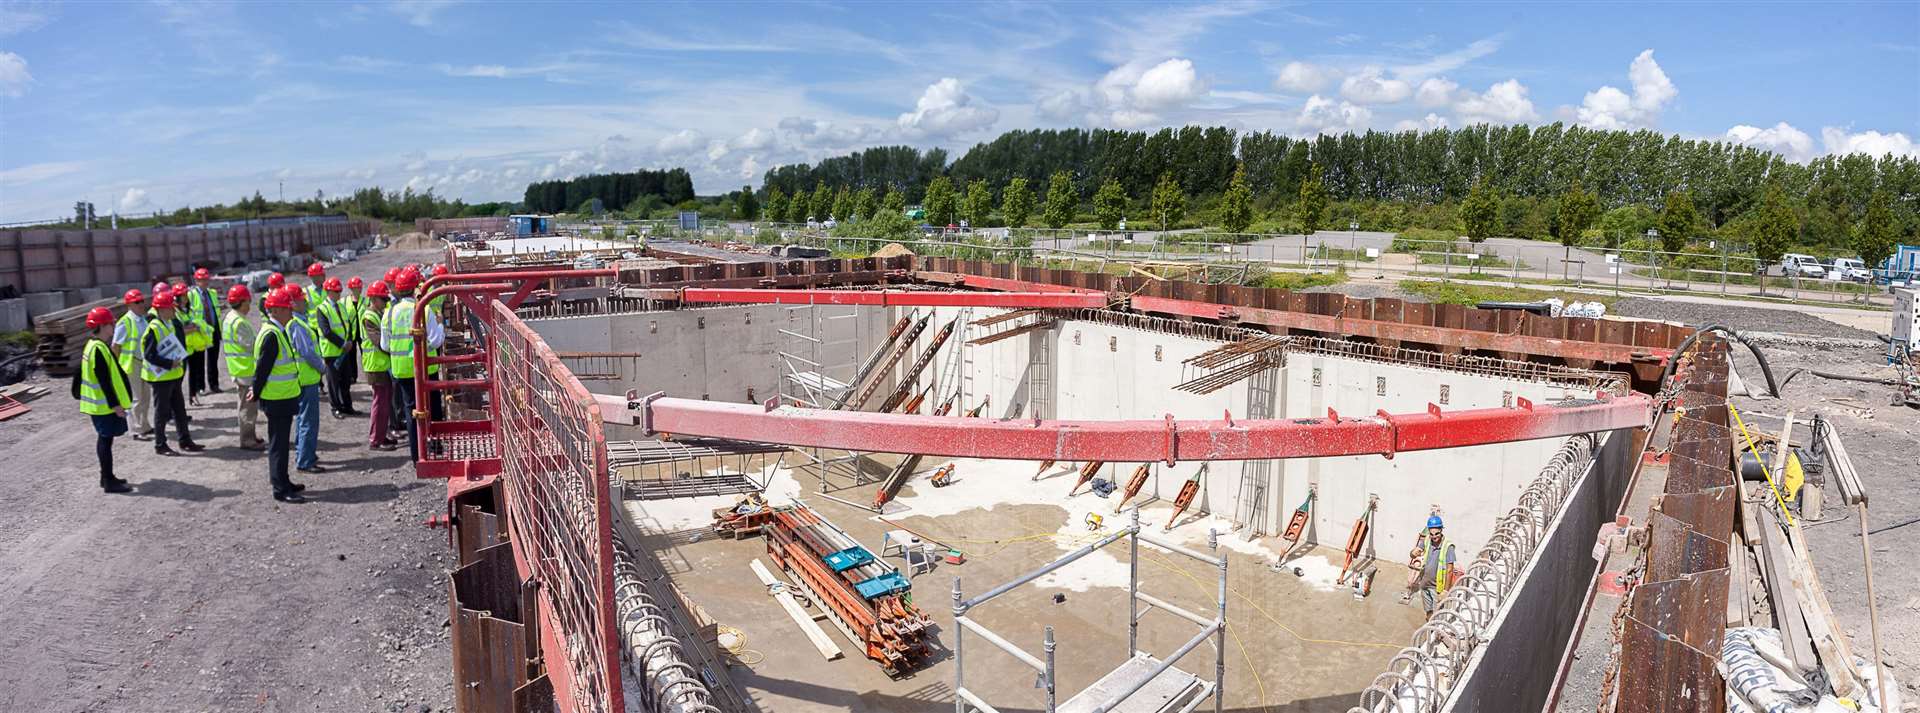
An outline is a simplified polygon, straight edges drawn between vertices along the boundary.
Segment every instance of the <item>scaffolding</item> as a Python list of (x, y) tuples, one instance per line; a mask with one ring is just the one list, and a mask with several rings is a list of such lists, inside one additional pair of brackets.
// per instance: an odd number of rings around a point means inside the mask
[[(777, 356), (781, 363), (780, 399), (782, 403), (821, 409), (832, 409), (843, 403), (860, 380), (861, 364), (857, 362), (862, 340), (859, 307), (849, 305), (803, 304), (783, 306), (783, 322), (777, 331), (779, 338)], [(819, 494), (857, 508), (863, 505), (832, 496), (833, 491), (862, 485), (878, 479), (865, 473), (865, 453), (854, 451), (831, 451), (815, 447), (792, 449), (802, 458), (801, 469), (813, 469), (819, 479)]]
[[(953, 579), (953, 613), (956, 624), (952, 649), (955, 661), (955, 713), (999, 713), (965, 684), (964, 637), (970, 631), (1039, 673), (1035, 687), (1044, 689), (1046, 713), (1164, 713), (1192, 711), (1211, 697), (1215, 713), (1221, 713), (1226, 628), (1227, 566), (1226, 557), (1202, 553), (1142, 532), (1137, 506), (1127, 527), (971, 599), (964, 599), (959, 577)], [(1052, 626), (1044, 628), (1043, 659), (1022, 649), (967, 616), (970, 610), (1123, 539), (1128, 541), (1130, 551), (1128, 649), (1126, 661), (1063, 703), (1057, 703), (1056, 644)], [(1140, 542), (1216, 567), (1218, 583), (1214, 617), (1210, 619), (1139, 590)], [(1201, 627), (1200, 631), (1164, 659), (1139, 650), (1138, 631), (1144, 602), (1149, 610), (1159, 609)], [(1215, 655), (1213, 681), (1175, 667), (1176, 663), (1211, 637)], [(1218, 551), (1217, 535), (1209, 534), (1208, 550)]]

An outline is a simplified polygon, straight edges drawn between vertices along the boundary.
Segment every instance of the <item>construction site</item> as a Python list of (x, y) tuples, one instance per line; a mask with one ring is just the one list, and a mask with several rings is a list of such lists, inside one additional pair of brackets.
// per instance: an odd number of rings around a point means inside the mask
[[(194, 609), (218, 593), (165, 599), (170, 623), (95, 637), (138, 644), (47, 643), (46, 610), (87, 618), (60, 571), (95, 547), (111, 519), (56, 536), (67, 515), (44, 494), (4, 533), (11, 613), (0, 616), (25, 684), (0, 698), (12, 710), (138, 710), (153, 694), (197, 708), (714, 713), (765, 711), (1903, 711), (1920, 695), (1920, 585), (1898, 554), (1914, 546), (1916, 416), (1902, 382), (1875, 383), (1914, 338), (1911, 294), (1884, 338), (1830, 324), (1819, 334), (1768, 324), (1770, 310), (1697, 304), (1703, 318), (1589, 317), (1059, 269), (1046, 263), (921, 256), (896, 245), (865, 258), (801, 257), (725, 244), (531, 238), (372, 251), (345, 272), (427, 258), (450, 266), (421, 289), (448, 302), (447, 349), (416, 353), (418, 403), (443, 399), (445, 419), (419, 408), (420, 458), (366, 457), (329, 507), (384, 503), (378, 526), (302, 509), (261, 573), (241, 588), (266, 602), (239, 623), (328, 597), (326, 580), (361, 562), (378, 584), (351, 586), (301, 633), (225, 629), (250, 641), (240, 655), (203, 636), (190, 664), (156, 664), (205, 685), (165, 688), (130, 674), (110, 694), (93, 692), (80, 659), (145, 670), (174, 636), (193, 638)], [(79, 482), (89, 463), (57, 463), (58, 401), (0, 425), (0, 457)], [(404, 666), (404, 686), (393, 680), (262, 692), (305, 666), (289, 662), (231, 684), (233, 659), (285, 659), (292, 648), (323, 670)], [(189, 579), (195, 559), (256, 561), (261, 552), (214, 549), (163, 564), (168, 576), (92, 570), (128, 594), (151, 577)], [(1453, 554), (1436, 588), (1419, 566), (1441, 524)], [(258, 463), (237, 459), (214, 469), (258, 491)], [(341, 633), (369, 627), (395, 633), (372, 649)], [(248, 499), (214, 504), (219, 511), (265, 510)], [(250, 513), (246, 526), (270, 532), (279, 520)], [(179, 485), (185, 503), (218, 495)], [(406, 602), (383, 617), (369, 600)]]

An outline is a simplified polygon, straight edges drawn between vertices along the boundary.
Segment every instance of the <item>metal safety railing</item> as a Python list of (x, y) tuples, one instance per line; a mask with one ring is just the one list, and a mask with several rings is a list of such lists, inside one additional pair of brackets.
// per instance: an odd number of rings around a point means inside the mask
[(1433, 713), (1443, 707), (1475, 650), (1490, 638), (1489, 628), (1512, 593), (1521, 585), (1521, 577), (1575, 485), (1592, 462), (1600, 444), (1593, 434), (1570, 436), (1519, 498), (1518, 504), (1497, 522), (1492, 537), (1476, 558), (1441, 599), (1428, 622), (1413, 633), (1413, 643), (1396, 654), (1361, 695), (1360, 704), (1349, 709), (1349, 713)]

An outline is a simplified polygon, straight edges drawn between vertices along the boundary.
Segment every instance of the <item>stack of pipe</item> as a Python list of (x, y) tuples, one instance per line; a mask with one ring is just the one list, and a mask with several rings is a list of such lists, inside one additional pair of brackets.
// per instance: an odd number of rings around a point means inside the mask
[(896, 677), (928, 664), (931, 620), (911, 604), (908, 580), (876, 558), (862, 544), (802, 504), (778, 508), (765, 530), (770, 557), (791, 574), (863, 644), (866, 656), (880, 664), (885, 672)]

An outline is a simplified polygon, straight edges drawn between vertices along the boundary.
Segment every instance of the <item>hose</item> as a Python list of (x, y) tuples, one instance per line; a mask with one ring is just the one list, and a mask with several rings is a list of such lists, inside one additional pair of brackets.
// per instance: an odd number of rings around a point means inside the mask
[(1685, 339), (1676, 349), (1663, 370), (1660, 383), (1665, 384), (1671, 377), (1677, 366), (1678, 361), (1694, 343), (1701, 334), (1712, 331), (1720, 332), (1737, 342), (1746, 346), (1754, 356), (1759, 365), (1767, 383), (1772, 398), (1780, 398), (1783, 382), (1776, 383), (1770, 365), (1762, 352), (1755, 345), (1740, 338), (1738, 332), (1719, 324), (1711, 324), (1699, 328)]
[(1809, 373), (1815, 376), (1827, 379), (1859, 382), (1898, 387), (1905, 385), (1900, 381), (1896, 379), (1876, 377), (1838, 374), (1806, 369), (1797, 369), (1782, 381), (1782, 386), (1801, 373)]

